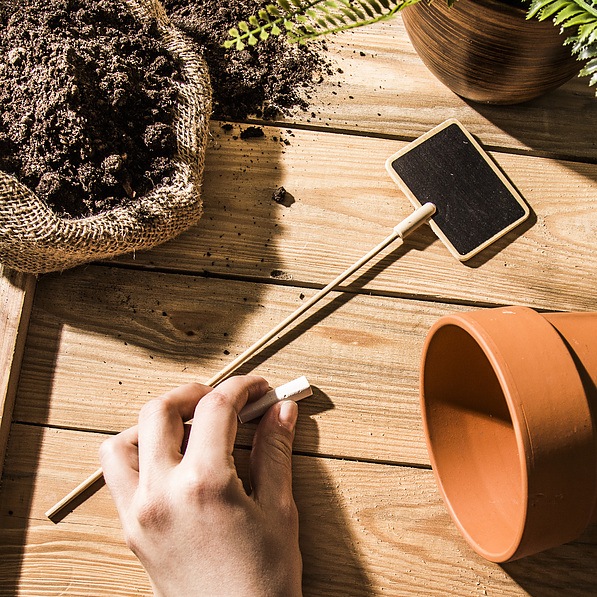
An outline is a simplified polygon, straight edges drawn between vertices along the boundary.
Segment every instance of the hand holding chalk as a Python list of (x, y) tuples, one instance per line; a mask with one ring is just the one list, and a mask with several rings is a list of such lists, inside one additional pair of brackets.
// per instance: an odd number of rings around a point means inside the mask
[[(277, 402), (289, 399), (296, 401), (312, 395), (312, 389), (306, 377), (302, 376), (277, 388), (270, 390), (260, 398), (246, 405), (238, 414), (238, 419), (242, 424), (263, 415), (267, 410)], [(103, 477), (103, 471), (101, 467), (92, 474), (47, 511), (45, 515), (51, 519), (58, 516), (77, 498), (86, 491)]]
[[(301, 595), (301, 560), (298, 537), (298, 516), (292, 493), (292, 446), (297, 415), (296, 404), (286, 399), (270, 408), (257, 426), (250, 461), (251, 494), (246, 493), (231, 457), (238, 423), (232, 413), (240, 411), (246, 400), (259, 399), (268, 389), (267, 381), (257, 376), (238, 376), (226, 380), (215, 390), (199, 384), (184, 385), (145, 405), (140, 413), (138, 426), (106, 440), (101, 449), (101, 461), (106, 481), (118, 511), (127, 543), (135, 547), (135, 552), (151, 579), (155, 594), (164, 597), (177, 597), (181, 595)], [(183, 422), (193, 416), (193, 420), (184, 454), (179, 451), (185, 435)]]

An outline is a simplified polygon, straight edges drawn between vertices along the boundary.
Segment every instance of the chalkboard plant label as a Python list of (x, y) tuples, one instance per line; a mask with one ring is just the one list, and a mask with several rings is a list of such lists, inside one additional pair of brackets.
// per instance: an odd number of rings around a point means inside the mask
[(430, 227), (457, 259), (465, 261), (473, 257), (526, 220), (530, 215), (530, 208), (507, 178), (463, 125), (455, 119), (449, 119), (409, 144), (386, 160), (386, 170), (416, 208), (431, 202), (436, 208), (436, 213), (430, 221)]

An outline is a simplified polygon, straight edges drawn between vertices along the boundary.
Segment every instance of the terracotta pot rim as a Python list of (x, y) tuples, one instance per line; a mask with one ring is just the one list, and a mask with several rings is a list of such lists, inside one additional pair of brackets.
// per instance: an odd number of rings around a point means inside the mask
[[(536, 311), (525, 307), (509, 307), (444, 316), (432, 326), (425, 342), (421, 373), (421, 407), (428, 451), (438, 486), (451, 515), (462, 533), (475, 550), (490, 561), (502, 562), (518, 558), (538, 550), (529, 543), (547, 514), (553, 517), (554, 512), (570, 519), (569, 536), (562, 537), (559, 544), (574, 539), (588, 523), (593, 512), (597, 464), (592, 463), (593, 474), (586, 475), (587, 464), (578, 462), (580, 453), (589, 460), (595, 461), (595, 431), (591, 421), (591, 415), (574, 361), (556, 329)], [(509, 411), (515, 438), (520, 475), (522, 504), (516, 515), (516, 532), (512, 534), (509, 546), (498, 551), (488, 550), (478, 536), (474, 537), (462, 523), (442, 480), (442, 471), (438, 470), (434, 442), (431, 438), (425, 391), (425, 358), (436, 332), (447, 326), (454, 326), (464, 331), (476, 342), (493, 369)], [(579, 469), (579, 490), (582, 497), (573, 516), (566, 501), (559, 506), (552, 503), (544, 505), (538, 497), (552, 490), (548, 480), (550, 467), (560, 464), (558, 452), (550, 453), (550, 447), (556, 437), (569, 435), (569, 429), (579, 430), (578, 435), (568, 440), (571, 446), (564, 447), (576, 456), (570, 467)], [(565, 396), (555, 392), (540, 372), (525, 368), (524, 358), (509, 360), (507, 353), (514, 346), (522, 354), (527, 351), (539, 351), (542, 358), (550, 359), (549, 369), (560, 367), (565, 380)], [(527, 336), (503, 334), (503, 318), (508, 316), (516, 317), (519, 325), (522, 321), (534, 331)], [(560, 409), (562, 403), (571, 408)], [(589, 446), (593, 453), (585, 453)]]

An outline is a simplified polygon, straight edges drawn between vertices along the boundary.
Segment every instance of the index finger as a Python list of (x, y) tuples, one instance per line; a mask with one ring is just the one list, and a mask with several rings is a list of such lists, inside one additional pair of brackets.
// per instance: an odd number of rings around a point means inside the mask
[(139, 470), (142, 481), (150, 480), (154, 474), (162, 475), (164, 471), (174, 466), (180, 462), (182, 445), (184, 436), (184, 422), (190, 418), (198, 402), (211, 391), (211, 387), (196, 383), (190, 383), (171, 390), (160, 397), (149, 402), (141, 409), (139, 416), (138, 434), (139, 454)]
[(260, 397), (268, 391), (269, 385), (263, 377), (249, 375), (231, 377), (219, 385), (200, 400), (195, 410), (194, 418), (185, 454), (182, 460), (202, 468), (202, 463), (228, 463), (232, 454), (237, 428), (237, 419), (238, 413), (248, 400), (253, 400)]
[(105, 480), (119, 513), (124, 512), (130, 503), (138, 485), (139, 470), (138, 453), (138, 427), (134, 426), (104, 441), (100, 447), (100, 459)]

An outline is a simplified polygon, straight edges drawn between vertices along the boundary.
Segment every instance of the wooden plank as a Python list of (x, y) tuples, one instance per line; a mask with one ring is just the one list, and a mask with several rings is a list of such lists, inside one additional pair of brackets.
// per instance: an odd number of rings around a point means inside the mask
[[(503, 568), (480, 559), (464, 542), (447, 515), (436, 490), (431, 471), (395, 466), (294, 456), (294, 491), (300, 515), (305, 596), (330, 597), (389, 595), (400, 596), (425, 595), (438, 596), (493, 595), (497, 596), (542, 595), (546, 597), (595, 594), (597, 574), (593, 567), (597, 536), (592, 530), (579, 541), (534, 558)], [(17, 425), (12, 436), (0, 506), (0, 595), (37, 595), (64, 594), (84, 596), (150, 594), (149, 584), (140, 565), (124, 546), (114, 506), (105, 487), (56, 526), (44, 519), (43, 512), (81, 472), (94, 465), (102, 435)], [(247, 450), (239, 450), (236, 455), (242, 478), (246, 478)], [(77, 448), (77, 460), (66, 460), (63, 454), (73, 446)]]
[(6, 447), (8, 440), (22, 357), (35, 287), (35, 277), (8, 269), (0, 264), (0, 476), (1, 478)]
[[(207, 380), (301, 303), (301, 296), (313, 291), (307, 289), (99, 267), (86, 268), (40, 279), (19, 388), (15, 420), (101, 431), (119, 431), (135, 423), (139, 408), (149, 397), (186, 382)], [(298, 451), (377, 460), (426, 464), (428, 459), (421, 427), (418, 397), (419, 360), (426, 331), (439, 316), (463, 307), (349, 294), (333, 295), (317, 310), (248, 364), (275, 386), (305, 374), (315, 387), (315, 396), (301, 402), (299, 425), (304, 429), (297, 444)], [(250, 445), (254, 424), (247, 424), (240, 435), (245, 445)]]
[(326, 77), (311, 96), (309, 109), (285, 119), (289, 124), (297, 122), (310, 127), (320, 127), (408, 139), (416, 138), (444, 120), (455, 116), (491, 147), (529, 152), (538, 155), (595, 161), (597, 154), (591, 133), (597, 126), (597, 101), (587, 78), (575, 78), (557, 90), (524, 104), (509, 106), (486, 105), (463, 100), (437, 80), (424, 65), (410, 44), (400, 16), (390, 21), (343, 33), (328, 39), (329, 56), (337, 72), (331, 77)]
[[(227, 133), (213, 124), (213, 143), (208, 153), (204, 190), (205, 214), (199, 224), (179, 238), (156, 249), (120, 260), (137, 266), (291, 281), (297, 284), (325, 284), (387, 236), (391, 228), (413, 210), (409, 203), (384, 170), (385, 159), (405, 144), (401, 142), (353, 136), (300, 131), (287, 132), (274, 128), (265, 129), (266, 137), (244, 141), (238, 138), (240, 126)], [(594, 282), (597, 271), (597, 196), (596, 192), (597, 166), (506, 154), (492, 154), (498, 164), (528, 202), (535, 214), (528, 226), (519, 228), (466, 265), (455, 260), (426, 226), (407, 241), (407, 245), (372, 270), (357, 286), (370, 290), (469, 303), (520, 304), (555, 310), (597, 310)], [(283, 186), (296, 200), (290, 207), (279, 206), (271, 197), (277, 186)]]

